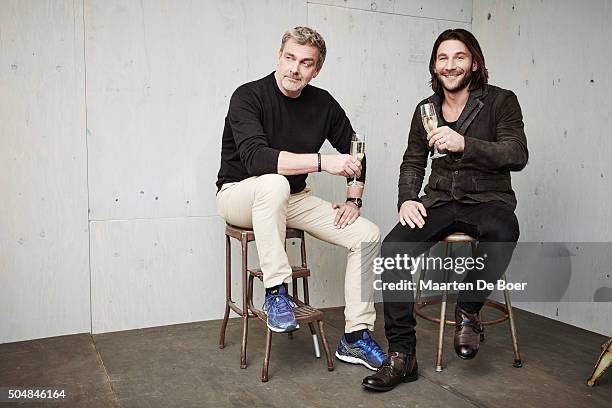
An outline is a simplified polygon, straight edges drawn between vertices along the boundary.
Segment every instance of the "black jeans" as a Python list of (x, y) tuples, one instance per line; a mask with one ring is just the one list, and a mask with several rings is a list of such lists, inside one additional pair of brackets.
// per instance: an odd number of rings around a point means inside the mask
[[(382, 242), (382, 256), (386, 258), (394, 258), (398, 255), (417, 257), (450, 234), (457, 232), (463, 232), (477, 239), (478, 243), (473, 258), (486, 255), (485, 267), (481, 270), (474, 269), (467, 273), (463, 282), (475, 283), (478, 278), (492, 283), (503, 275), (511, 259), (519, 233), (518, 221), (511, 207), (499, 200), (485, 203), (467, 204), (452, 202), (428, 209), (423, 228), (404, 226), (398, 223)], [(409, 353), (415, 349), (416, 344), (414, 306), (410, 293), (410, 298), (397, 299), (388, 291), (383, 291), (385, 326), (385, 333), (389, 343), (389, 351)], [(471, 312), (479, 311), (485, 298), (490, 295), (491, 291), (459, 292), (458, 302)], [(397, 282), (401, 279), (410, 280), (412, 275), (405, 270), (390, 269), (383, 272), (383, 282)], [(479, 297), (475, 301), (475, 292)], [(511, 243), (509, 244), (492, 244), (494, 243)]]

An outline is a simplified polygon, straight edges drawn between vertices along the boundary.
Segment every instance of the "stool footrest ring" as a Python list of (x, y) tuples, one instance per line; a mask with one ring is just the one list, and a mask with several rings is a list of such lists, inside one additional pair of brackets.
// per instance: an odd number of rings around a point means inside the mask
[[(494, 325), (505, 321), (509, 319), (509, 316), (507, 308), (499, 303), (487, 300), (484, 304), (484, 307), (488, 307), (499, 311), (504, 315), (496, 319), (482, 320), (481, 323), (484, 326)], [(441, 304), (441, 300), (433, 300), (429, 301), (424, 301), (420, 303), (417, 303), (414, 305), (415, 309), (415, 314), (425, 320), (436, 323), (440, 324), (440, 318), (438, 317), (427, 315), (423, 312), (424, 309), (430, 306)], [(456, 323), (454, 319), (446, 319), (444, 324), (454, 326)]]

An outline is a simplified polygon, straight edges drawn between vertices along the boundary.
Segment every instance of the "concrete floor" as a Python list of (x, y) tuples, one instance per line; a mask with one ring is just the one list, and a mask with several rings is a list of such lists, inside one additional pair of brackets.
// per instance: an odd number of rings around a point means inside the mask
[[(460, 361), (452, 350), (452, 333), (447, 331), (443, 373), (435, 372), (434, 365), (437, 325), (419, 319), (417, 350), (421, 377), (417, 382), (401, 385), (389, 393), (373, 393), (360, 388), (361, 379), (370, 373), (367, 369), (335, 361), (335, 370), (328, 373), (324, 359), (313, 358), (310, 334), (307, 328), (296, 332), (293, 341), (285, 335), (273, 335), (269, 383), (260, 383), (260, 376), (265, 334), (263, 322), (250, 320), (247, 370), (239, 369), (241, 322), (232, 318), (228, 327), (225, 350), (217, 348), (219, 320), (95, 335), (74, 335), (0, 345), (0, 386), (41, 386), (65, 388), (69, 395), (65, 402), (50, 404), (30, 404), (22, 406), (84, 407), (320, 407), (522, 407), (612, 407), (612, 372), (606, 373), (593, 389), (585, 386), (605, 337), (526, 312), (517, 310), (518, 335), (525, 365), (520, 370), (512, 367), (513, 355), (506, 324), (486, 328), (487, 337), (476, 360)], [(330, 347), (335, 348), (342, 333), (343, 323), (342, 308), (326, 309), (326, 326)], [(375, 337), (385, 345), (381, 311)]]

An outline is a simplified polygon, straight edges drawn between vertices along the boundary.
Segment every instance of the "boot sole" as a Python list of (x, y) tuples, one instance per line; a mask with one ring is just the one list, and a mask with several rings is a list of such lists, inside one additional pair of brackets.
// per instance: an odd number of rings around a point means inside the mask
[[(380, 387), (369, 384), (363, 383), (362, 384), (363, 387), (371, 390), (383, 392), (389, 391), (395, 388), (398, 384), (393, 386), (385, 387)], [(401, 381), (404, 383), (414, 382), (414, 381), (418, 380), (418, 373), (416, 374), (404, 377), (405, 378)]]

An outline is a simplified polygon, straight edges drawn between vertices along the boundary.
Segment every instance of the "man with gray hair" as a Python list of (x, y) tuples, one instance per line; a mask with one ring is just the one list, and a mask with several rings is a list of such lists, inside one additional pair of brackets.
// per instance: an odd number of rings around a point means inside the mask
[[(291, 281), (291, 269), (284, 246), (286, 227), (301, 229), (318, 239), (348, 248), (345, 282), (345, 331), (335, 355), (343, 361), (364, 365), (375, 371), (386, 356), (367, 331), (373, 329), (376, 315), (373, 300), (371, 263), (378, 254), (380, 235), (377, 225), (360, 216), (361, 200), (365, 178), (365, 157), (362, 163), (348, 154), (353, 130), (344, 110), (328, 92), (308, 84), (321, 71), (326, 54), (325, 41), (319, 33), (307, 27), (297, 27), (284, 34), (278, 56), (276, 70), (263, 78), (240, 86), (232, 95), (222, 137), (221, 166), (218, 174), (216, 202), (219, 214), (230, 224), (254, 229), (266, 293), (264, 305), (268, 327), (275, 332), (291, 332), (299, 327), (293, 312), (295, 306), (287, 292), (287, 283)], [(333, 204), (315, 196), (306, 183), (307, 174), (322, 171), (352, 180), (354, 176), (360, 182), (347, 186), (347, 201)], [(318, 152), (326, 139), (340, 154), (323, 155)]]

